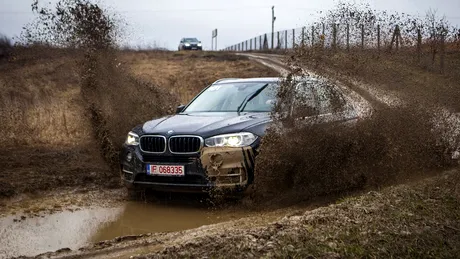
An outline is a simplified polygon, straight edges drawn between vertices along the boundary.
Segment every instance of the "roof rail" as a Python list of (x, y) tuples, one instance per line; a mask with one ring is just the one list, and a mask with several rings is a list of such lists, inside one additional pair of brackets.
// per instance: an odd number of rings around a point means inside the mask
[(224, 78), (216, 80), (213, 84), (214, 84), (224, 81), (230, 80), (241, 79), (239, 78)]

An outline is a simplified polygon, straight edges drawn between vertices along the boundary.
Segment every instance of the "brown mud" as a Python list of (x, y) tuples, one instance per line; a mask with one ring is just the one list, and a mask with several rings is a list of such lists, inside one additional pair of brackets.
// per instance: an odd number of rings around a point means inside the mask
[(0, 219), (0, 226), (2, 230), (0, 234), (0, 247), (2, 252), (0, 258), (18, 256), (34, 256), (38, 254), (65, 248), (76, 250), (87, 245), (113, 239), (122, 236), (135, 236), (150, 233), (176, 232), (240, 218), (255, 214), (254, 212), (225, 207), (217, 208), (206, 202), (205, 196), (191, 195), (181, 195), (171, 196), (148, 192), (144, 200), (134, 201), (126, 200), (127, 195), (124, 189), (104, 190), (75, 189), (70, 189), (45, 193), (38, 196), (26, 195), (7, 200)]

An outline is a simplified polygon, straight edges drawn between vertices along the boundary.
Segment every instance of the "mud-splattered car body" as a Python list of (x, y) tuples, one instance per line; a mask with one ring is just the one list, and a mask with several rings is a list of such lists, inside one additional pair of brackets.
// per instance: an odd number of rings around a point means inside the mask
[[(260, 137), (249, 146), (243, 147), (208, 147), (204, 145), (204, 139), (223, 133), (238, 132), (243, 130), (262, 135), (270, 120), (269, 114), (258, 114), (254, 115), (248, 114), (236, 118), (228, 114), (222, 114), (218, 117), (211, 117), (196, 115), (179, 114), (147, 122), (141, 126), (137, 127), (131, 131), (143, 138), (150, 136), (165, 136), (166, 145), (172, 143), (168, 140), (172, 138), (191, 137), (197, 137), (200, 141), (200, 145), (196, 152), (173, 152), (167, 147), (164, 152), (154, 153), (148, 153), (143, 151), (140, 145), (130, 145), (124, 143), (120, 158), (123, 180), (128, 187), (146, 187), (159, 190), (174, 191), (206, 191), (216, 186), (231, 187), (242, 190), (253, 181), (255, 158), (260, 141)], [(148, 175), (147, 168), (148, 164), (165, 165), (183, 165), (186, 173), (182, 176), (155, 175)], [(192, 126), (187, 126), (187, 121), (199, 120), (201, 125), (192, 131)]]
[[(254, 181), (255, 160), (261, 140), (272, 121), (271, 113), (276, 99), (276, 92), (280, 84), (280, 78), (255, 78), (251, 79), (222, 79), (207, 87), (186, 106), (178, 107), (177, 114), (149, 121), (136, 127), (130, 132), (120, 155), (122, 180), (129, 189), (138, 187), (169, 191), (205, 191), (218, 187), (236, 190), (243, 190)], [(231, 100), (233, 95), (241, 95), (240, 99)], [(238, 89), (227, 93), (223, 89)], [(270, 88), (276, 91), (267, 90)]]

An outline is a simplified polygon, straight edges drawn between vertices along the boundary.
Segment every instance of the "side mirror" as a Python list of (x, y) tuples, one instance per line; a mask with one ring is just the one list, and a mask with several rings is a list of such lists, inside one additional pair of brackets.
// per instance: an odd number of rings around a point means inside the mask
[(185, 108), (185, 105), (179, 105), (176, 109), (176, 114), (178, 114), (182, 112)]

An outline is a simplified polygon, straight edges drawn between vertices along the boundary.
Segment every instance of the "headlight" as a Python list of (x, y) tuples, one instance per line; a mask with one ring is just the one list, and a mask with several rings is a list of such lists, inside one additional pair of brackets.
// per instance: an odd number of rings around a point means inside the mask
[(257, 136), (251, 133), (248, 133), (245, 132), (241, 133), (237, 133), (221, 135), (216, 136), (208, 138), (205, 141), (206, 146), (211, 147), (242, 147), (251, 145), (257, 138)]
[(201, 47), (203, 45), (200, 43), (198, 43), (197, 46)]
[(128, 145), (138, 145), (139, 143), (139, 136), (136, 134), (132, 132), (129, 132), (127, 138), (125, 142)]
[(185, 46), (190, 46), (190, 43), (185, 43)]

